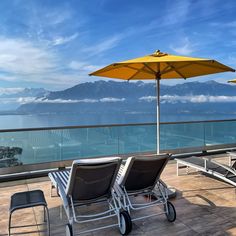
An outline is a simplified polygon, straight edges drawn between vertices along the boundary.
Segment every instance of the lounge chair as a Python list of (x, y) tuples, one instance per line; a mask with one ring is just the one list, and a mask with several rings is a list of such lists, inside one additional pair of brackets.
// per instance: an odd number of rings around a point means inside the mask
[(236, 162), (231, 166), (226, 165), (218, 162), (219, 161), (213, 160), (213, 157), (202, 157), (190, 156), (192, 157), (182, 158), (174, 158), (177, 162), (177, 177), (179, 174), (179, 169), (183, 168), (184, 167), (190, 167), (202, 172), (208, 175), (208, 176), (212, 176), (224, 181), (234, 186), (236, 186)]
[[(69, 222), (66, 226), (66, 235), (70, 236), (74, 235), (73, 223), (81, 223), (92, 222), (115, 216), (118, 218), (118, 223), (81, 231), (78, 233), (86, 233), (118, 225), (121, 234), (128, 234), (132, 228), (132, 223), (128, 212), (122, 210), (119, 193), (114, 193), (113, 186), (121, 163), (121, 159), (117, 157), (111, 157), (107, 158), (85, 159), (78, 160), (73, 162), (71, 170), (52, 172), (48, 174), (54, 186), (57, 190), (63, 202), (63, 205)], [(97, 203), (99, 203), (107, 201), (108, 209), (99, 213), (87, 214), (76, 214), (76, 209), (80, 210), (80, 207)]]
[[(164, 155), (160, 155), (141, 157), (131, 157), (127, 159), (126, 163), (120, 171), (116, 182), (115, 191), (122, 193), (122, 202), (123, 208), (129, 212), (133, 221), (145, 218), (162, 214), (165, 214), (169, 222), (175, 221), (176, 217), (176, 212), (174, 207), (172, 203), (168, 201), (167, 186), (160, 180), (160, 176), (169, 159), (170, 155), (166, 154)], [(162, 205), (164, 209), (163, 211), (152, 214), (143, 215), (143, 213), (141, 217), (136, 217), (132, 216), (132, 211), (138, 210), (142, 210), (146, 208), (150, 208), (158, 205)], [(140, 203), (135, 203), (135, 197), (144, 195), (144, 202)], [(149, 200), (147, 203), (147, 198)]]

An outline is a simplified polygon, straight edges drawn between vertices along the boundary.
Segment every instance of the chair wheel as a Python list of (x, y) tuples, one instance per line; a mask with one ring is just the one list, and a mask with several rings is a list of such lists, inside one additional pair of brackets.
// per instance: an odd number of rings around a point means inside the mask
[(119, 228), (121, 235), (126, 235), (130, 233), (132, 229), (132, 223), (131, 218), (128, 212), (127, 211), (124, 211), (120, 212), (120, 223)]
[(169, 222), (174, 222), (176, 219), (176, 211), (174, 206), (171, 202), (167, 201), (167, 206), (168, 210), (166, 209), (166, 205), (164, 205), (164, 208), (167, 219)]
[(66, 236), (73, 236), (73, 232), (71, 224), (66, 224)]

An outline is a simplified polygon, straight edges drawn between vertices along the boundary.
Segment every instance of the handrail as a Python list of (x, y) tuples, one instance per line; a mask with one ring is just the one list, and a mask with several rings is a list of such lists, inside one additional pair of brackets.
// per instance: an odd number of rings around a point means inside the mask
[[(6, 129), (0, 129), (0, 133), (9, 132), (31, 131), (50, 130), (70, 129), (85, 128), (97, 128), (112, 127), (131, 126), (139, 126), (152, 125), (156, 125), (156, 123), (152, 122), (148, 122), (150, 123), (138, 123), (118, 124), (112, 124), (92, 125), (88, 125), (68, 126), (63, 126), (47, 127), (27, 128)], [(226, 120), (208, 120), (190, 121), (164, 122), (160, 122), (161, 125), (176, 124), (185, 124), (204, 123), (212, 123), (231, 122), (236, 122), (236, 119), (228, 119)]]
[[(0, 167), (0, 182), (3, 175), (7, 175), (25, 173), (31, 173), (32, 175), (39, 170), (43, 171), (50, 169), (71, 165), (72, 158), (84, 158), (97, 157), (111, 155), (127, 156), (145, 153), (155, 152), (155, 127), (156, 123), (132, 123), (130, 124), (83, 125), (77, 126), (45, 127), (13, 129), (4, 129), (0, 130), (2, 134), (0, 146), (19, 147), (24, 149), (22, 159), (19, 156), (20, 165), (5, 165), (6, 159), (3, 158)], [(191, 153), (202, 153), (213, 150), (224, 151), (232, 149), (236, 147), (236, 137), (233, 130), (234, 126), (236, 119), (231, 119), (227, 120), (213, 120), (191, 121), (165, 122), (161, 122), (161, 126), (166, 126), (163, 130), (164, 140), (167, 138), (161, 150), (163, 152), (169, 152), (177, 155)], [(214, 130), (218, 131), (218, 127), (217, 123), (228, 123), (229, 130), (220, 129), (220, 135), (223, 140), (214, 139)], [(195, 127), (194, 124), (203, 124), (199, 126), (197, 125), (193, 132), (188, 135), (188, 131), (187, 127)], [(153, 142), (149, 140), (145, 141), (146, 137), (149, 137), (149, 129)], [(117, 132), (105, 132), (111, 130), (113, 126)], [(226, 141), (221, 133), (226, 131)], [(31, 135), (30, 131), (42, 131)], [(75, 133), (67, 131), (69, 129), (75, 129)], [(26, 132), (30, 132), (21, 136), (20, 132)], [(201, 136), (195, 135), (195, 131), (199, 132)], [(135, 127), (130, 130), (125, 127)], [(178, 125), (187, 124), (179, 128)], [(70, 144), (69, 139), (73, 140)], [(207, 133), (209, 137), (206, 137), (206, 131)], [(99, 134), (102, 137), (100, 141)], [(170, 124), (170, 129), (167, 128)], [(132, 147), (129, 149), (129, 144)], [(93, 130), (94, 128), (99, 130)]]

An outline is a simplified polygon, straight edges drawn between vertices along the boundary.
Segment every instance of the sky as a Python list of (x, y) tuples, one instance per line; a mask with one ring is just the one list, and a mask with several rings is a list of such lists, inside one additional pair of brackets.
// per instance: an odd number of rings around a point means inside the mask
[[(53, 91), (65, 89), (80, 83), (101, 79), (94, 77), (89, 77), (88, 73), (114, 62), (125, 60), (153, 53), (157, 48), (166, 53), (215, 59), (236, 69), (236, 1), (228, 0), (222, 4), (222, 0), (164, 0), (160, 1), (154, 0), (137, 1), (133, 0), (26, 0), (0, 0), (0, 88), (14, 88), (18, 89), (22, 87), (45, 88)], [(225, 82), (229, 79), (236, 78), (236, 73), (222, 73), (216, 75), (201, 77), (201, 81), (214, 79), (219, 82)], [(186, 81), (172, 80), (169, 82), (163, 81), (163, 83), (173, 84)], [(200, 80), (199, 77), (188, 81)]]

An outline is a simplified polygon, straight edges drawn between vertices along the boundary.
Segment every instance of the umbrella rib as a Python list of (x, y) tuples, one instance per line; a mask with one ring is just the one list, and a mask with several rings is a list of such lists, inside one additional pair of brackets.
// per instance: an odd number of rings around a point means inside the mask
[(147, 69), (153, 73), (151, 74), (155, 74), (155, 76), (157, 72), (150, 67), (147, 63), (143, 63), (143, 65), (147, 68), (149, 68)]
[[(178, 70), (186, 67), (194, 63), (191, 63), (193, 62), (189, 63), (188, 63), (184, 65), (177, 67), (178, 68), (174, 67), (174, 70), (175, 72), (177, 68)], [(173, 68), (167, 63), (170, 68), (170, 69), (167, 70), (161, 73), (161, 75), (168, 73), (172, 71), (173, 71)]]
[(137, 70), (128, 80), (132, 80), (139, 72), (143, 70), (144, 66), (143, 67)]
[(181, 72), (180, 73), (178, 69), (180, 68), (176, 68), (168, 62), (166, 63), (178, 74), (183, 78), (186, 79), (186, 78)]
[(166, 69), (171, 68), (168, 64), (160, 73), (161, 73), (161, 75), (165, 73), (165, 72), (169, 70)]
[(160, 77), (160, 63), (157, 63), (157, 70)]
[[(99, 70), (95, 71), (97, 73), (102, 73), (110, 71), (114, 69), (116, 69), (122, 67), (123, 65), (115, 63), (113, 64), (112, 64), (106, 67)], [(90, 75), (95, 75), (93, 74), (95, 72), (89, 74)], [(110, 68), (113, 66), (115, 68)]]
[(138, 69), (133, 67), (129, 65), (124, 65), (124, 67), (125, 67), (136, 70), (137, 71), (139, 71), (137, 72), (143, 71), (149, 74), (153, 75), (154, 74), (147, 70), (144, 70), (144, 67)]

